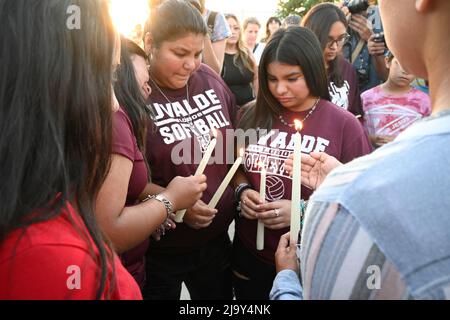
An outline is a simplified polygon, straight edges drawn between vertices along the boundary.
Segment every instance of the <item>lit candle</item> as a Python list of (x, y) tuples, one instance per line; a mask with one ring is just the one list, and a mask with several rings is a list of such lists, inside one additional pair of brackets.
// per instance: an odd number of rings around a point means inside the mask
[(291, 209), (290, 238), (291, 243), (297, 244), (300, 228), (301, 210), (300, 206), (301, 196), (301, 149), (302, 141), (300, 132), (303, 126), (302, 122), (298, 120), (294, 120), (295, 124), (295, 127), (297, 131), (294, 137), (294, 154), (293, 161), (292, 184)]
[[(214, 137), (210, 142), (206, 151), (196, 171), (195, 176), (199, 176), (202, 175), (208, 164), (212, 154), (215, 148), (217, 143), (217, 139), (216, 138), (217, 134), (215, 129), (213, 129), (213, 133)], [(183, 222), (183, 219), (185, 214), (187, 210), (185, 209), (184, 209), (177, 212), (175, 218), (175, 222), (179, 223)]]
[[(266, 178), (267, 172), (265, 167), (262, 161), (259, 165), (261, 169), (260, 180), (260, 197), (265, 204), (266, 194)], [(257, 229), (257, 233), (256, 244), (257, 250), (263, 250), (264, 248), (264, 229), (265, 227), (263, 222), (259, 219), (258, 222)]]
[(212, 198), (209, 204), (209, 207), (214, 208), (216, 207), (218, 203), (229, 184), (231, 180), (234, 176), (236, 172), (239, 168), (243, 161), (243, 149), (241, 149), (240, 152), (240, 157), (238, 157), (230, 170), (226, 176), (216, 192)]

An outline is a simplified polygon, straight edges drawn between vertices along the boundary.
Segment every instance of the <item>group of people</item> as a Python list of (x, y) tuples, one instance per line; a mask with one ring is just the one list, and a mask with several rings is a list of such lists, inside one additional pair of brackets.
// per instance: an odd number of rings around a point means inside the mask
[[(450, 279), (448, 199), (450, 126), (448, 61), (445, 54), (450, 44), (445, 34), (450, 10), (448, 0), (403, 1), (380, 0), (380, 10), (390, 51), (379, 54), (389, 75), (384, 84), (362, 93), (357, 71), (343, 55), (343, 46), (350, 41), (349, 27), (358, 30), (359, 17), (349, 18), (342, 7), (327, 3), (315, 6), (301, 20), (301, 26), (282, 27), (268, 36), (259, 61), (254, 57), (254, 49), (245, 45), (237, 16), (217, 14), (205, 8), (204, 1), (164, 0), (154, 8), (143, 33), (143, 48), (116, 33), (109, 15), (107, 0), (77, 0), (77, 5), (84, 14), (81, 28), (67, 28), (69, 0), (0, 0), (0, 42), (2, 49), (0, 87), (1, 164), (0, 251), (0, 299), (179, 299), (183, 281), (193, 299), (322, 299), (449, 298)], [(295, 121), (302, 120), (302, 229), (298, 265), (298, 243), (289, 243), (294, 136), (297, 132)], [(208, 205), (230, 169), (229, 153), (240, 156), (234, 132), (264, 132), (243, 145), (243, 162), (215, 207)], [(410, 88), (411, 74), (429, 80), (433, 115), (407, 129), (412, 122), (432, 111), (419, 91)], [(215, 142), (214, 159), (199, 173), (199, 161)], [(373, 286), (366, 285), (368, 267), (379, 267), (380, 277)], [(256, 247), (258, 222), (265, 226), (264, 249)], [(238, 73), (251, 85), (245, 90), (231, 83)], [(263, 168), (267, 171), (265, 197), (261, 199), (260, 179)], [(228, 228), (235, 221), (235, 239), (229, 239)], [(405, 21), (413, 22), (414, 39), (407, 38), (412, 29)], [(178, 217), (180, 210), (186, 210), (181, 223)], [(400, 112), (411, 114), (398, 121)], [(220, 27), (226, 21), (231, 31)], [(404, 130), (393, 143), (389, 140)], [(374, 146), (386, 145), (372, 153)], [(243, 25), (258, 25), (249, 20)]]

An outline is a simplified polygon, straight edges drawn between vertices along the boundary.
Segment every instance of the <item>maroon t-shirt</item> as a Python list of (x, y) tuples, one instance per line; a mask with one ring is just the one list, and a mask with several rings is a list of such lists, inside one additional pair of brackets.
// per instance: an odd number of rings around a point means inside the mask
[[(302, 153), (325, 152), (335, 157), (340, 161), (345, 163), (363, 155), (370, 153), (372, 149), (366, 134), (362, 127), (355, 117), (350, 113), (325, 100), (321, 100), (316, 109), (307, 120), (303, 121), (302, 138)], [(285, 161), (293, 151), (295, 130), (276, 119), (273, 125), (273, 129), (265, 136), (259, 139), (258, 144), (250, 144), (246, 150), (244, 163), (247, 177), (254, 188), (259, 192), (260, 178), (260, 170), (258, 163), (262, 162), (267, 169), (266, 188), (266, 201), (271, 202), (283, 199), (291, 200), (291, 192), (292, 180), (284, 169)], [(241, 218), (236, 221), (236, 233), (246, 248), (267, 263), (274, 264), (274, 256), (280, 237), (290, 229), (271, 230), (265, 227), (265, 248), (261, 251), (256, 251), (256, 241), (257, 221)], [(286, 110), (281, 114), (286, 123), (294, 123), (295, 119), (301, 120), (305, 118), (308, 112), (293, 112)], [(302, 199), (308, 200), (313, 191), (302, 185)]]
[[(207, 189), (204, 193), (202, 200), (207, 204), (212, 197), (227, 174), (230, 166), (226, 164), (225, 156), (231, 157), (230, 163), (234, 163), (234, 151), (231, 137), (227, 138), (225, 130), (232, 130), (236, 111), (236, 105), (233, 95), (221, 78), (207, 66), (203, 65), (190, 78), (187, 88), (176, 90), (161, 88), (164, 94), (152, 83), (152, 93), (148, 102), (154, 114), (153, 119), (153, 128), (148, 130), (147, 147), (147, 158), (150, 165), (152, 181), (156, 184), (165, 187), (177, 176), (185, 177), (194, 175), (212, 137), (210, 129), (215, 128), (219, 131), (218, 143), (212, 158), (204, 173), (207, 177)], [(217, 206), (218, 212), (213, 222), (208, 228), (197, 230), (192, 229), (184, 224), (177, 224), (177, 229), (167, 232), (160, 242), (152, 242), (149, 250), (156, 250), (169, 247), (177, 251), (188, 251), (197, 245), (203, 245), (208, 241), (227, 231), (234, 217), (235, 205), (232, 188), (229, 186)]]
[[(134, 163), (129, 182), (126, 202), (125, 206), (132, 206), (138, 203), (138, 199), (140, 195), (145, 188), (148, 182), (148, 171), (142, 153), (138, 147), (136, 138), (133, 129), (132, 124), (126, 112), (121, 108), (113, 115), (113, 136), (112, 153), (126, 157)], [(142, 288), (145, 282), (145, 253), (148, 247), (149, 241), (145, 240), (144, 242), (132, 249), (124, 253), (120, 256), (124, 265), (133, 276)]]
[(339, 61), (340, 65), (339, 66), (342, 76), (344, 82), (342, 86), (338, 87), (335, 83), (330, 80), (329, 83), (329, 91), (332, 103), (344, 109), (349, 111), (355, 115), (363, 115), (361, 100), (357, 79), (356, 71), (352, 64), (345, 59), (341, 58)]

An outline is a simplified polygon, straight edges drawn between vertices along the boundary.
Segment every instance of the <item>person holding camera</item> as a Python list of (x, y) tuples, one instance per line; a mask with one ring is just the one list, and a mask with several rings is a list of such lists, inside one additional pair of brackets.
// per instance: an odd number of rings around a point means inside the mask
[(386, 80), (388, 75), (388, 71), (385, 66), (384, 59), (384, 54), (387, 49), (385, 43), (383, 29), (377, 5), (371, 5), (372, 1), (368, 0), (354, 0), (352, 1), (345, 1), (340, 4), (341, 9), (347, 17), (349, 28), (348, 32), (350, 37), (343, 49), (344, 57), (352, 63), (355, 68), (357, 73), (360, 92), (363, 92), (380, 84)]

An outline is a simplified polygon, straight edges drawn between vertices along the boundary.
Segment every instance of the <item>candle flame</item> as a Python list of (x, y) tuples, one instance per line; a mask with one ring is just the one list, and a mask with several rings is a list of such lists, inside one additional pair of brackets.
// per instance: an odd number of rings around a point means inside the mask
[(262, 170), (266, 170), (264, 163), (261, 161), (258, 162), (258, 167)]
[(296, 119), (295, 121), (294, 119), (295, 128), (297, 131), (301, 131), (303, 127), (303, 125), (302, 121)]
[(214, 128), (212, 128), (211, 131), (214, 138), (217, 138), (218, 134), (217, 130)]

